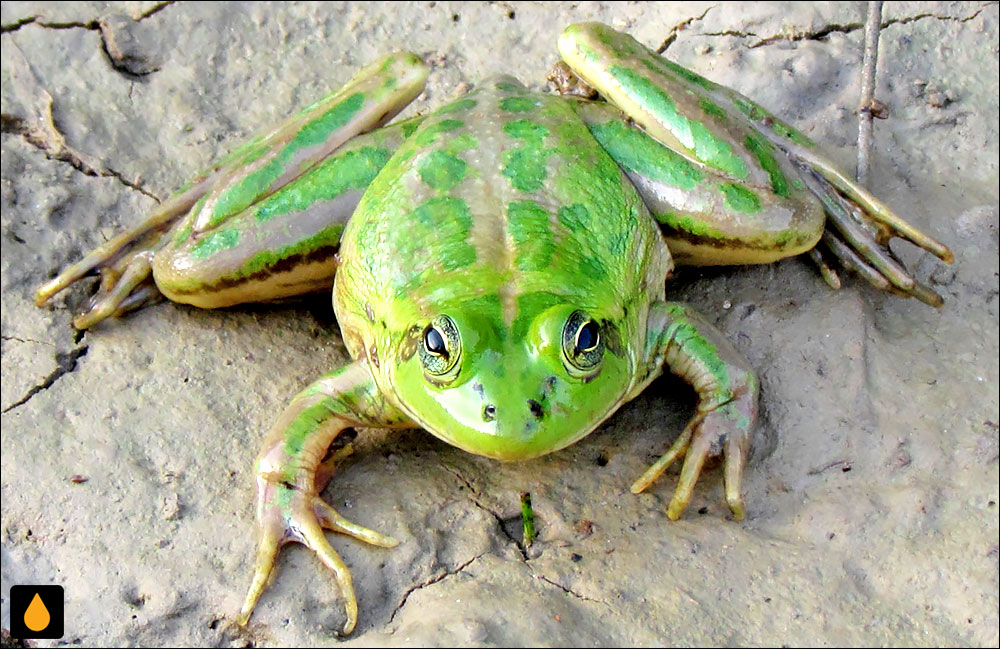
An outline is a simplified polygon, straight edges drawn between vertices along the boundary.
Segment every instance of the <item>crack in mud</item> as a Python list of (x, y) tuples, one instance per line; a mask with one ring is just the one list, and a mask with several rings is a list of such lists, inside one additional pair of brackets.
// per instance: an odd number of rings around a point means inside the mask
[(558, 588), (564, 592), (578, 599), (585, 601), (601, 604), (609, 608), (613, 608), (607, 602), (582, 595), (552, 579), (540, 574), (532, 572), (533, 577), (538, 580), (543, 581)]
[(688, 28), (693, 23), (703, 20), (709, 11), (715, 7), (714, 5), (709, 7), (699, 16), (693, 16), (673, 26), (670, 30), (667, 36), (656, 50), (657, 54), (662, 54), (676, 41), (678, 33)]
[(58, 353), (54, 356), (58, 367), (52, 372), (40, 383), (30, 388), (20, 400), (2, 410), (2, 415), (25, 404), (37, 394), (48, 389), (63, 376), (76, 370), (78, 359), (87, 354), (89, 345), (83, 345), (65, 353)]
[[(497, 512), (483, 504), (476, 497), (469, 497), (469, 502), (474, 506), (492, 516), (502, 534), (508, 539), (509, 543), (518, 549), (518, 554), (522, 564), (529, 570), (532, 578), (544, 582), (561, 590), (565, 593), (579, 600), (600, 604), (612, 609), (614, 608), (606, 601), (586, 596), (535, 570), (532, 565), (532, 558), (528, 556), (527, 549), (522, 540), (516, 538), (507, 531), (507, 524), (510, 519), (506, 519)], [(469, 489), (475, 496), (479, 493), (468, 478), (455, 468), (447, 465), (443, 465), (446, 470), (451, 473)], [(405, 601), (406, 597), (418, 587), (413, 587), (406, 594), (391, 618), (389, 622)], [(482, 553), (462, 566), (458, 570), (486, 554)], [(424, 584), (428, 585), (444, 579), (445, 575)]]
[(467, 478), (457, 469), (447, 464), (442, 464), (443, 468), (456, 477), (467, 488), (475, 495), (479, 495), (479, 490), (473, 485), (471, 481)]
[(503, 517), (500, 513), (485, 505), (478, 499), (479, 491), (468, 478), (467, 478), (457, 469), (448, 465), (443, 465), (446, 470), (457, 478), (473, 495), (467, 499), (471, 504), (482, 511), (488, 514), (496, 521), (497, 525), (502, 533), (512, 545), (516, 546), (523, 561), (528, 561), (527, 548), (524, 543), (509, 532), (507, 528), (507, 523), (513, 519)]
[[(699, 35), (706, 36), (733, 36), (741, 38), (758, 38), (760, 39), (748, 45), (748, 50), (784, 41), (791, 42), (807, 40), (822, 41), (832, 34), (837, 33), (847, 34), (864, 29), (864, 22), (853, 22), (844, 24), (832, 23), (815, 30), (800, 32), (780, 33), (764, 37), (754, 32), (729, 29), (716, 32), (705, 32)], [(890, 26), (907, 24), (927, 18), (945, 21), (965, 23), (977, 18), (989, 5), (984, 5), (968, 16), (945, 16), (928, 13), (923, 13), (905, 17), (888, 19), (881, 22), (880, 29), (885, 29)], [(672, 43), (676, 35), (672, 33), (668, 37), (669, 43), (665, 40), (665, 45)]]
[(860, 23), (836, 24), (830, 24), (816, 31), (787, 34), (778, 34), (763, 38), (749, 45), (747, 49), (751, 49), (768, 45), (780, 41), (823, 40), (833, 33), (841, 33), (845, 34), (853, 32), (863, 28), (865, 24)]
[(118, 34), (115, 27), (122, 27), (121, 22), (128, 23), (129, 21), (137, 23), (161, 11), (175, 2), (160, 2), (144, 12), (135, 15), (110, 13), (85, 22), (76, 21), (68, 22), (44, 21), (39, 19), (38, 15), (27, 17), (6, 25), (0, 26), (0, 32), (5, 33), (17, 31), (27, 25), (36, 25), (42, 28), (55, 30), (84, 29), (97, 32), (100, 36), (101, 44), (100, 48), (104, 56), (115, 71), (130, 79), (137, 79), (157, 71), (160, 67), (147, 64), (142, 57), (135, 57), (131, 52), (125, 53), (117, 46)]
[(507, 530), (506, 524), (509, 519), (506, 519), (497, 512), (484, 505), (474, 498), (469, 498), (470, 502), (479, 509), (491, 515), (495, 520), (502, 534), (507, 538), (508, 542), (516, 547), (523, 562), (527, 563), (530, 559), (527, 554), (527, 549), (522, 540), (518, 539)]
[(916, 15), (907, 17), (890, 19), (881, 23), (881, 30), (891, 25), (900, 24), (906, 24), (928, 18), (945, 21), (958, 22), (968, 22), (979, 16), (981, 12), (994, 3), (989, 3), (983, 5), (971, 15), (965, 17), (951, 16), (941, 16), (929, 13), (916, 14)]
[[(38, 14), (19, 19), (11, 23), (0, 25), (0, 33), (14, 32), (27, 25), (36, 25), (43, 28), (56, 30), (77, 29), (100, 30), (99, 24), (100, 18), (87, 21), (73, 21), (63, 22), (42, 20)], [(137, 22), (145, 19), (176, 3), (176, 0), (169, 0), (155, 4), (145, 11), (129, 16)]]
[(34, 23), (37, 19), (37, 16), (28, 16), (30, 17), (23, 18), (11, 23), (0, 25), (0, 33), (7, 33), (16, 31), (26, 25)]
[(5, 341), (11, 341), (25, 343), (33, 343), (46, 345), (55, 347), (54, 343), (43, 341), (37, 340), (30, 338), (23, 338), (15, 336), (7, 335), (2, 335), (0, 338)]
[(49, 159), (68, 164), (81, 173), (95, 177), (113, 178), (126, 187), (139, 192), (159, 203), (162, 199), (143, 187), (138, 182), (127, 179), (122, 173), (101, 163), (91, 156), (80, 152), (68, 145), (60, 132), (52, 125), (56, 138), (44, 128), (28, 126), (27, 121), (17, 116), (4, 113), (0, 118), (0, 129), (3, 133), (20, 136), (25, 142), (42, 152)]
[(401, 600), (391, 614), (388, 622), (391, 624), (396, 616), (406, 603), (410, 595), (418, 590), (422, 589), (442, 581), (449, 577), (459, 573), (486, 554), (485, 552), (479, 554), (460, 564), (451, 570), (447, 569), (429, 578), (423, 582), (411, 586), (404, 594)]

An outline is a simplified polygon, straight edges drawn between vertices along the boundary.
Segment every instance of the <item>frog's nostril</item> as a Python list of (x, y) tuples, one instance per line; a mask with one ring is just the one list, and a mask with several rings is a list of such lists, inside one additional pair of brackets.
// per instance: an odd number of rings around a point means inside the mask
[(493, 404), (489, 404), (484, 406), (482, 414), (483, 420), (488, 422), (494, 420), (496, 415), (496, 408)]
[(529, 408), (533, 416), (537, 419), (542, 419), (544, 416), (544, 411), (540, 403), (534, 400), (529, 399), (528, 402)]

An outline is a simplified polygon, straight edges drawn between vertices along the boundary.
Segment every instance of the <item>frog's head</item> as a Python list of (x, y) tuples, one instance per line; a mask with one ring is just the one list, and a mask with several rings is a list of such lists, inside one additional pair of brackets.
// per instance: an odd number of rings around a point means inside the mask
[(467, 451), (502, 460), (520, 460), (534, 457), (568, 446), (594, 429), (620, 405), (631, 381), (633, 363), (621, 322), (571, 304), (554, 303), (548, 294), (535, 309), (530, 308), (530, 300), (521, 300), (517, 315), (508, 322), (494, 310), (474, 301), (450, 305), (431, 317), (420, 319), (411, 325), (400, 344), (390, 383), (397, 401), (416, 422), (440, 438)]

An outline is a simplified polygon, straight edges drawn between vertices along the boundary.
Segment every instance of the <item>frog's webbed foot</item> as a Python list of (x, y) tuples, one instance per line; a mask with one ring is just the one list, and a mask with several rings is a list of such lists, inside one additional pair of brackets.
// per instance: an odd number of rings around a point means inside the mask
[(162, 203), (138, 226), (118, 235), (96, 248), (79, 261), (67, 267), (37, 290), (35, 296), (35, 305), (42, 306), (58, 293), (96, 270), (101, 276), (100, 288), (90, 301), (86, 310), (75, 318), (73, 324), (76, 329), (86, 329), (110, 316), (118, 316), (163, 298), (152, 279), (151, 261), (154, 254), (167, 240), (166, 233), (179, 222), (203, 193), (211, 178), (207, 178)]
[(676, 459), (684, 458), (678, 484), (667, 510), (668, 517), (676, 521), (690, 502), (694, 486), (708, 457), (724, 455), (725, 498), (735, 520), (742, 520), (745, 514), (741, 483), (756, 419), (758, 392), (757, 378), (745, 360), (716, 328), (703, 321), (691, 308), (679, 303), (657, 303), (651, 308), (647, 325), (651, 347), (647, 350), (648, 374), (640, 383), (638, 390), (654, 378), (664, 363), (675, 374), (692, 384), (699, 396), (697, 411), (682, 433), (663, 456), (630, 486), (633, 494), (646, 490)]
[[(357, 624), (358, 607), (350, 571), (325, 537), (324, 530), (331, 530), (380, 547), (391, 548), (398, 544), (397, 540), (351, 522), (324, 501), (318, 494), (304, 491), (274, 475), (258, 475), (258, 523), (259, 541), (255, 561), (253, 580), (237, 619), (239, 624), (245, 625), (267, 585), (278, 554), (283, 545), (293, 542), (302, 543), (315, 552), (326, 567), (333, 572), (338, 587), (344, 599), (347, 619), (343, 629), (344, 634), (350, 634)], [(338, 459), (350, 453), (349, 445), (338, 455)]]
[[(801, 176), (806, 185), (823, 203), (828, 219), (821, 242), (825, 250), (834, 256), (844, 268), (855, 271), (877, 288), (905, 297), (914, 297), (923, 302), (936, 307), (942, 306), (943, 300), (935, 291), (917, 281), (892, 252), (888, 245), (891, 238), (896, 237), (906, 240), (936, 256), (946, 263), (953, 263), (955, 257), (948, 247), (915, 228), (892, 212), (886, 205), (810, 149), (777, 139), (776, 144), (786, 150), (790, 158), (801, 170)], [(820, 253), (815, 250), (810, 255), (817, 263), (823, 276), (833, 288), (839, 288), (839, 279)]]

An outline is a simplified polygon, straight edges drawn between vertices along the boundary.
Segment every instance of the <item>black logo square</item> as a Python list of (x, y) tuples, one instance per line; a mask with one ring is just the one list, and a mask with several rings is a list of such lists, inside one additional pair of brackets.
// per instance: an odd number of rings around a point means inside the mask
[(64, 590), (62, 586), (54, 585), (15, 585), (10, 587), (10, 633), (13, 638), (24, 639), (60, 639), (64, 634)]

